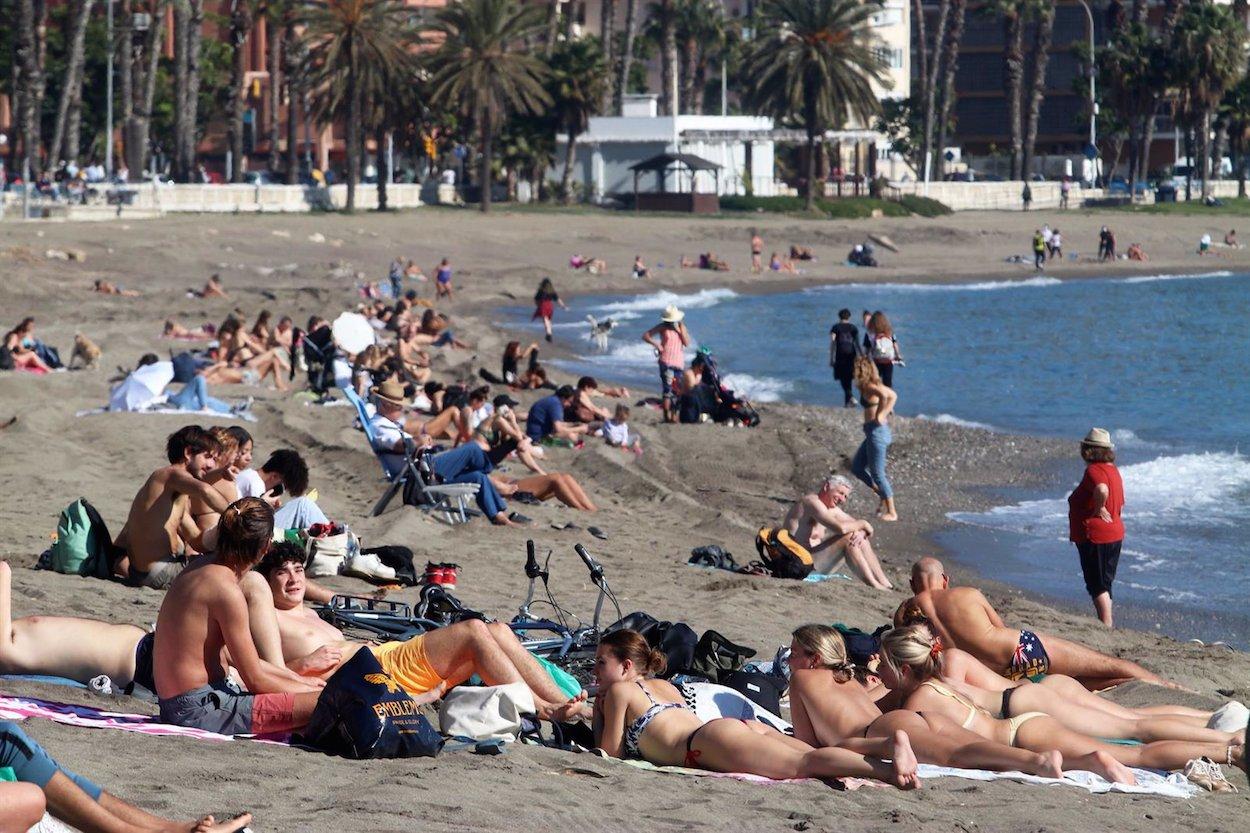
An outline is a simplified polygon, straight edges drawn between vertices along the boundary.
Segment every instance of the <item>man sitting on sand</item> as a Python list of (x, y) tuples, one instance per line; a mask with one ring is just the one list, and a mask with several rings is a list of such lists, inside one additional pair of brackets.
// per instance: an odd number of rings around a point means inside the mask
[[(583, 714), (591, 716), (583, 693), (571, 700), (519, 641), (507, 624), (467, 620), (400, 641), (371, 645), (344, 639), (343, 634), (305, 605), (304, 553), (295, 545), (280, 543), (273, 546), (252, 575), (243, 580), (253, 611), (252, 628), (261, 656), (276, 664), (281, 663), (298, 674), (325, 679), (363, 647), (372, 651), (384, 669), (414, 698), (433, 699), (477, 673), (488, 686), (524, 682), (532, 691), (540, 718), (567, 720)], [(257, 597), (263, 597), (272, 603), (267, 612)]]
[(849, 498), (853, 487), (850, 480), (840, 475), (828, 475), (816, 490), (801, 497), (788, 512), (781, 524), (796, 542), (807, 549), (814, 557), (823, 550), (828, 552), (816, 565), (817, 572), (828, 573), (835, 569), (842, 557), (848, 560), (859, 577), (869, 586), (879, 589), (893, 589), (892, 585), (883, 573), (880, 563), (869, 541), (874, 531), (870, 523), (854, 518), (840, 508)]
[(901, 623), (904, 612), (911, 607), (919, 607), (946, 645), (968, 652), (990, 668), (1014, 680), (1037, 677), (1052, 672), (1073, 677), (1094, 691), (1138, 679), (1160, 685), (1168, 685), (1164, 680), (1133, 662), (1103, 654), (1081, 645), (1051, 635), (1007, 626), (980, 591), (973, 588), (952, 588), (942, 565), (936, 558), (926, 557), (917, 562), (912, 569), (911, 588), (915, 596), (903, 604), (895, 615), (895, 623)]
[[(197, 557), (171, 584), (159, 611), (153, 657), (155, 682), (162, 722), (224, 734), (288, 732), (308, 724), (324, 682), (303, 678), (284, 667), (262, 661), (249, 628), (249, 607), (239, 582), (265, 555), (273, 539), (273, 512), (260, 498), (243, 498), (225, 509), (215, 531), (215, 554)], [(241, 690), (227, 675), (227, 651), (229, 665), (236, 669), (246, 690)]]
[(534, 444), (538, 444), (549, 438), (561, 439), (571, 442), (581, 442), (589, 431), (589, 426), (585, 424), (577, 424), (565, 419), (566, 410), (571, 409), (578, 393), (572, 386), (563, 385), (553, 394), (538, 400), (531, 407), (526, 418), (526, 433)]
[(169, 465), (154, 471), (135, 496), (125, 524), (113, 543), (126, 553), (115, 565), (115, 572), (132, 586), (144, 586), (160, 589), (166, 588), (186, 565), (185, 546), (179, 534), (182, 522), (189, 512), (189, 496), (195, 495), (214, 511), (222, 512), (230, 504), (213, 486), (203, 481), (202, 477), (214, 468), (220, 445), (216, 438), (199, 426), (190, 425), (169, 436), (166, 448)]
[(92, 782), (62, 767), (15, 723), (0, 720), (0, 767), (11, 768), (18, 784), (0, 782), (0, 831), (48, 830), (50, 826), (39, 824), (45, 812), (83, 833), (227, 833), (243, 829), (253, 817), (246, 813), (220, 824), (210, 815), (195, 821), (175, 821), (152, 815), (107, 792)]

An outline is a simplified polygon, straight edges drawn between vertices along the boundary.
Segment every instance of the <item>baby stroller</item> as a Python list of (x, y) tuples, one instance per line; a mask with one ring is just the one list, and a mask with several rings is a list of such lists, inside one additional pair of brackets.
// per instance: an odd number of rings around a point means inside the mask
[(734, 390), (725, 385), (720, 373), (718, 365), (709, 348), (701, 347), (697, 353), (704, 361), (702, 375), (703, 383), (716, 393), (716, 407), (711, 411), (714, 421), (721, 423), (734, 423), (749, 427), (757, 427), (760, 422), (759, 414), (747, 398), (736, 395)]
[(335, 385), (334, 361), (339, 354), (333, 340), (333, 335), (330, 326), (323, 326), (310, 333), (304, 333), (298, 340), (301, 346), (304, 362), (307, 367), (309, 388), (320, 397), (326, 397)]

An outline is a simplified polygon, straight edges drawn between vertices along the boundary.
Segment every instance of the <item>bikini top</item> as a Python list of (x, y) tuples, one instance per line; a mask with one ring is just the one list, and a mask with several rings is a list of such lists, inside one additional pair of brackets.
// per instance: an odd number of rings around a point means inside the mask
[(641, 758), (639, 743), (642, 734), (653, 719), (664, 711), (675, 708), (689, 708), (683, 703), (658, 703), (640, 680), (635, 682), (643, 692), (651, 704), (646, 711), (630, 724), (625, 730), (624, 741), (625, 750), (628, 755)]
[(984, 711), (963, 696), (941, 683), (934, 680), (928, 680), (920, 685), (931, 688), (935, 692), (940, 695), (954, 700), (969, 710), (961, 725), (965, 729), (969, 728), (979, 712)]

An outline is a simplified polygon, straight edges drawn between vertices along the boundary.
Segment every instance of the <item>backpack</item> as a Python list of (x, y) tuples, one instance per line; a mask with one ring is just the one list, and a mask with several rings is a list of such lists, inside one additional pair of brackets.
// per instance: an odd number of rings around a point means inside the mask
[(59, 573), (108, 579), (112, 574), (114, 556), (118, 548), (114, 547), (108, 529), (98, 511), (84, 498), (79, 498), (61, 512), (57, 526), (57, 540), (45, 554), (46, 567)]
[(15, 370), (15, 362), (11, 351), (6, 345), (0, 344), (0, 370)]
[(396, 571), (395, 580), (407, 586), (416, 586), (419, 582), (416, 576), (413, 553), (410, 548), (400, 545), (384, 545), (361, 550), (361, 554), (376, 554), (383, 565), (390, 567)]
[(787, 678), (751, 671), (739, 670), (722, 676), (719, 683), (739, 692), (758, 706), (774, 715), (780, 716), (781, 708), (781, 700), (787, 685)]
[(858, 352), (858, 331), (853, 325), (845, 327), (838, 325), (834, 327), (835, 337), (835, 356), (843, 358), (855, 356)]
[(757, 533), (755, 540), (757, 551), (763, 563), (773, 577), (796, 579), (805, 579), (813, 570), (813, 559), (807, 549), (794, 540), (787, 530), (770, 527), (762, 527)]
[(885, 336), (878, 336), (873, 339), (872, 346), (872, 357), (875, 362), (892, 362), (897, 358), (897, 354), (893, 337)]

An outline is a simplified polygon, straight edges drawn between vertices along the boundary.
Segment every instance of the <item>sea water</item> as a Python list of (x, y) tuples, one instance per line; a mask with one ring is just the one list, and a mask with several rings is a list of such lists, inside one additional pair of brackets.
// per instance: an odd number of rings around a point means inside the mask
[[(828, 368), (828, 331), (841, 307), (851, 308), (857, 327), (864, 309), (885, 311), (893, 323), (906, 366), (895, 370), (899, 414), (968, 426), (1072, 439), (1072, 460), (1046, 473), (1047, 485), (1037, 492), (995, 491), (995, 472), (984, 471), (984, 482), (1001, 504), (986, 512), (952, 514), (957, 525), (940, 540), (958, 558), (995, 578), (1087, 606), (1074, 547), (1067, 541), (1066, 496), (1082, 475), (1077, 442), (1094, 425), (1111, 429), (1126, 490), (1126, 535), (1116, 587), (1119, 619), (1127, 624), (1162, 628), (1180, 637), (1250, 643), (1250, 462), (1240, 448), (1250, 434), (1250, 340), (1250, 276), (1214, 271), (1204, 275), (1170, 275), (1061, 281), (1047, 277), (947, 285), (853, 283), (771, 295), (740, 294), (720, 287), (683, 294), (664, 291), (630, 297), (574, 297), (557, 316), (556, 336), (579, 356), (564, 368), (620, 380), (646, 393), (659, 392), (654, 352), (639, 339), (669, 303), (682, 308), (695, 343), (712, 348), (728, 384), (753, 399), (841, 405), (843, 397)], [(616, 320), (606, 353), (593, 348), (585, 315)], [(512, 309), (509, 324), (527, 326), (529, 310)]]

